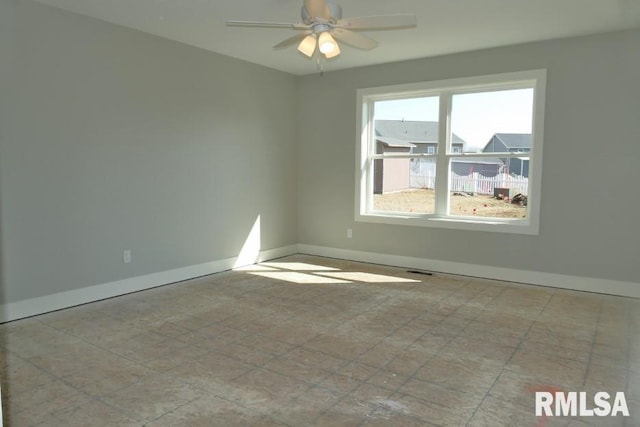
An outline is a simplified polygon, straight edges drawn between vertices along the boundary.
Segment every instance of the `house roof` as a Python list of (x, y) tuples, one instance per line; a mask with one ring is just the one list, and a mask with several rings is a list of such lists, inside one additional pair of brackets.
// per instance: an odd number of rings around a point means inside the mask
[(525, 148), (530, 149), (531, 147), (531, 134), (507, 133), (496, 133), (492, 138), (496, 138), (499, 140), (509, 149)]
[[(407, 141), (414, 144), (429, 143), (437, 144), (438, 132), (438, 122), (430, 121), (416, 121), (394, 120), (375, 120), (375, 126), (376, 136), (390, 138), (401, 141)], [(452, 136), (452, 142), (462, 144), (466, 142), (454, 133)]]
[(383, 143), (384, 144), (389, 147), (401, 147), (412, 148), (416, 147), (416, 145), (411, 143), (411, 142), (401, 140), (396, 138), (388, 137), (383, 137), (377, 136), (376, 140)]
[(454, 163), (477, 164), (490, 164), (501, 165), (505, 163), (500, 158), (486, 157), (482, 157), (480, 158), (456, 158), (452, 159), (453, 164)]

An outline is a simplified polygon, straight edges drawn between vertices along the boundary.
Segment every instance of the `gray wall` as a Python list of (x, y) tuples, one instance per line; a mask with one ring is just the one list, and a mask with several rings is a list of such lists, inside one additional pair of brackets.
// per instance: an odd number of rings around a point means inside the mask
[[(638, 282), (640, 200), (636, 186), (640, 181), (640, 54), (640, 31), (632, 31), (538, 43), (328, 73), (301, 78), (298, 95), (301, 105), (299, 120), (299, 178), (298, 235), (299, 243), (405, 256), (633, 282)], [(356, 89), (361, 88), (524, 70), (546, 68), (548, 73), (540, 235), (534, 236), (360, 223), (354, 223), (355, 148), (356, 134)], [(346, 239), (346, 228), (353, 228), (353, 240)]]
[[(6, 138), (8, 122), (9, 94), (12, 80), (11, 76), (13, 70), (12, 61), (7, 60), (13, 57), (13, 42), (15, 22), (13, 3), (11, 3), (0, 0), (0, 163), (2, 159), (2, 147)], [(2, 301), (5, 290), (3, 247), (2, 243), (3, 239), (2, 203), (2, 169), (0, 166), (0, 301)]]
[[(237, 256), (258, 214), (261, 218), (263, 250), (296, 243), (296, 80), (293, 76), (23, 0), (1, 0), (3, 50), (0, 62), (1, 102), (0, 179), (4, 302), (13, 302), (156, 272)], [(133, 264), (124, 265), (122, 260), (123, 249), (133, 250)], [(13, 36), (12, 45), (7, 45), (5, 35)]]

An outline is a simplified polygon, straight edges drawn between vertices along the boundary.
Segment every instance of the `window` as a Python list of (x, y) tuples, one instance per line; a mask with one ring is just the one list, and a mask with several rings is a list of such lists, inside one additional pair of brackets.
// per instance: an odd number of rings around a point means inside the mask
[(522, 72), (358, 90), (358, 125), (356, 185), (356, 221), (531, 234), (538, 234), (539, 222), (542, 145), (546, 72), (542, 70)]

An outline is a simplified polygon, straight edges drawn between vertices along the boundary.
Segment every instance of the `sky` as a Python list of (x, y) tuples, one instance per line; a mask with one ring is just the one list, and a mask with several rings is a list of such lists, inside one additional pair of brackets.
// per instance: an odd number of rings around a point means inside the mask
[[(452, 131), (468, 143), (466, 149), (474, 147), (481, 148), (485, 146), (494, 133), (531, 133), (532, 121), (533, 89), (518, 89), (457, 95), (453, 95), (452, 120)], [(437, 96), (375, 102), (375, 120), (438, 121), (438, 110), (439, 104)]]

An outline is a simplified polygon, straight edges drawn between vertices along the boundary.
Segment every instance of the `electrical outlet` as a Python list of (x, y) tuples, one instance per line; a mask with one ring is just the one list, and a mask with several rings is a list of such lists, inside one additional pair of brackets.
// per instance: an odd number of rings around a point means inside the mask
[(123, 261), (126, 265), (127, 264), (132, 262), (132, 255), (131, 250), (128, 249), (123, 251)]
[(347, 238), (351, 239), (353, 236), (352, 229), (347, 229)]

